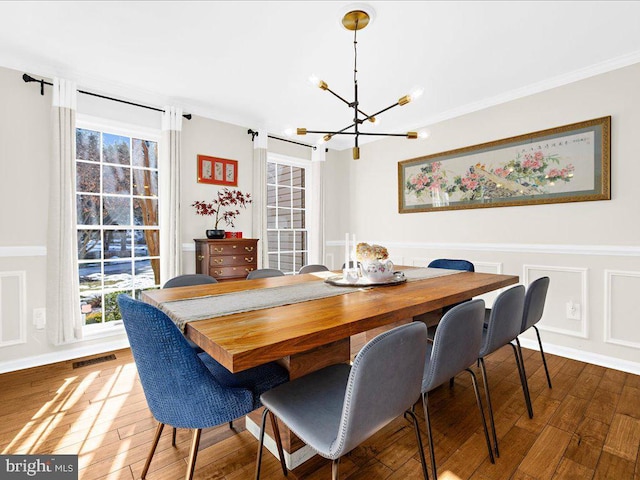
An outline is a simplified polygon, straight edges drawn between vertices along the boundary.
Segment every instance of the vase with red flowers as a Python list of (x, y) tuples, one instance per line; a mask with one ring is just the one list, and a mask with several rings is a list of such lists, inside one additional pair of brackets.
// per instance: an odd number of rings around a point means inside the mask
[(234, 227), (234, 222), (236, 218), (240, 213), (240, 208), (246, 209), (248, 204), (252, 203), (251, 195), (242, 193), (240, 190), (232, 190), (225, 188), (217, 192), (217, 197), (210, 202), (196, 201), (191, 205), (195, 208), (197, 215), (209, 216), (213, 216), (213, 229), (206, 230), (206, 236), (210, 239), (221, 239), (225, 237), (225, 230), (220, 228), (220, 221), (224, 221), (227, 226)]

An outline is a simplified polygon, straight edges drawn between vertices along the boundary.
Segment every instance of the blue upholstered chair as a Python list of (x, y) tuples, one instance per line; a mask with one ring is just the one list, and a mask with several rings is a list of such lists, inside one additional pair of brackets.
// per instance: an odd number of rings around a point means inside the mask
[(333, 460), (332, 471), (332, 480), (338, 480), (339, 459), (400, 415), (406, 413), (412, 418), (424, 474), (427, 479), (426, 465), (417, 420), (412, 410), (413, 406), (420, 397), (420, 388), (427, 346), (426, 329), (424, 324), (415, 322), (401, 326), (380, 334), (365, 345), (355, 358), (352, 366), (341, 364), (329, 366), (280, 386), (263, 394), (262, 402), (266, 408), (263, 415), (255, 479), (259, 479), (264, 430), (267, 413), (274, 415), (282, 421), (303, 441), (323, 457)]
[(298, 273), (301, 274), (311, 273), (318, 272), (326, 271), (330, 270), (324, 265), (318, 264), (311, 264), (301, 267)]
[[(204, 274), (184, 274), (172, 278), (164, 284), (163, 288), (174, 288), (179, 287), (200, 285), (209, 284), (215, 284), (219, 282), (214, 277)], [(191, 340), (187, 339), (188, 342), (193, 349), (198, 353), (202, 353), (203, 351), (200, 347)]]
[(489, 318), (483, 331), (483, 340), (479, 355), (479, 361), (484, 384), (496, 457), (499, 456), (499, 451), (488, 380), (484, 358), (485, 357), (506, 345), (510, 345), (513, 350), (528, 410), (531, 417), (532, 413), (528, 389), (527, 381), (523, 374), (519, 353), (513, 342), (520, 332), (525, 295), (525, 288), (521, 284), (510, 288), (501, 293), (496, 299), (490, 312)]
[(422, 382), (422, 397), (429, 444), (433, 477), (437, 480), (437, 472), (430, 418), (428, 400), (428, 393), (462, 371), (466, 371), (470, 374), (483, 427), (488, 450), (491, 462), (495, 462), (476, 378), (469, 366), (477, 361), (482, 341), (485, 305), (483, 300), (476, 299), (455, 306), (445, 314), (440, 322), (433, 341), (428, 343), (427, 355)]
[(249, 272), (246, 278), (247, 280), (263, 278), (277, 277), (286, 275), (280, 270), (268, 268), (262, 268), (264, 269), (259, 269)]
[[(155, 307), (120, 294), (117, 300), (145, 396), (150, 410), (158, 424), (152, 445), (140, 478), (145, 478), (165, 424), (177, 428), (194, 429), (186, 476), (187, 480), (192, 478), (202, 429), (223, 424), (247, 414), (260, 406), (259, 398), (262, 393), (289, 380), (287, 372), (275, 363), (267, 364), (233, 376), (206, 353), (196, 354), (177, 327), (168, 316)], [(175, 435), (171, 444), (175, 446)]]
[[(532, 282), (528, 287), (525, 296), (524, 309), (520, 334), (533, 327), (535, 329), (539, 345), (545, 371), (549, 388), (552, 388), (552, 385), (542, 345), (540, 334), (536, 324), (541, 320), (543, 313), (550, 281), (549, 277), (542, 277)], [(520, 354), (523, 370), (525, 372), (519, 340), (516, 337), (516, 340)]]
[(428, 264), (428, 268), (439, 268), (475, 272), (474, 264), (469, 261), (461, 259), (435, 259)]

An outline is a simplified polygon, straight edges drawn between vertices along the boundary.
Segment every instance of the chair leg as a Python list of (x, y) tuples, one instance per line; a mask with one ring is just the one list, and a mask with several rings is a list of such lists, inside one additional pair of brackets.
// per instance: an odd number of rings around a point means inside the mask
[(551, 389), (552, 387), (550, 376), (547, 365), (545, 356), (542, 345), (541, 339), (538, 328), (534, 325), (533, 324), (533, 328), (534, 328), (536, 332), (541, 354), (546, 375), (549, 388)]
[(429, 411), (428, 406), (428, 393), (423, 393), (422, 396), (423, 406), (425, 417), (425, 424), (426, 422), (428, 441), (429, 445), (431, 462), (432, 472), (434, 480), (437, 480), (437, 472), (433, 441), (432, 431), (431, 428)]
[(229, 424), (229, 428), (232, 429), (234, 428), (233, 423), (233, 421), (230, 421)]
[(339, 458), (332, 460), (332, 480), (339, 480), (339, 464), (340, 458)]
[(414, 426), (417, 442), (419, 452), (423, 471), (423, 475), (425, 480), (429, 480), (423, 446), (421, 439), (417, 418), (414, 412), (409, 410), (404, 413), (406, 419), (407, 415), (411, 416)]
[(175, 427), (173, 427), (172, 436), (172, 446), (175, 447), (176, 447), (176, 438), (177, 428)]
[(524, 396), (529, 418), (533, 418), (534, 413), (533, 412), (528, 383), (527, 377), (519, 341), (516, 336), (516, 345), (510, 343), (513, 349), (515, 358), (519, 373)]
[(490, 459), (491, 463), (494, 464), (495, 460), (488, 432), (486, 421), (479, 391), (476, 377), (472, 370), (466, 368), (466, 370), (471, 376), (475, 394), (476, 395), (477, 405), (480, 412), (482, 422), (486, 441)]
[(152, 444), (151, 449), (149, 453), (142, 472), (141, 475), (141, 479), (144, 480), (148, 471), (153, 456), (155, 452), (157, 446), (165, 424), (159, 422), (158, 424)]
[(482, 377), (486, 396), (489, 414), (490, 424), (492, 432), (494, 443), (495, 456), (499, 458), (499, 450), (494, 418), (491, 400), (488, 380), (486, 372), (486, 366), (484, 361), (484, 357), (479, 359), (480, 364)]
[(269, 411), (267, 408), (265, 408), (262, 415), (261, 430), (260, 429), (259, 445), (257, 454), (256, 469), (255, 476), (255, 480), (259, 480), (260, 476), (261, 463), (262, 459), (262, 453), (264, 441), (264, 437), (266, 421), (266, 418)]
[(195, 468), (195, 464), (198, 451), (198, 449), (201, 433), (201, 429), (195, 429), (193, 435), (186, 475), (185, 476), (185, 480), (192, 480)]
[(277, 420), (274, 414), (270, 410), (269, 414), (276, 443), (279, 457), (281, 464), (282, 470), (285, 477), (289, 474), (287, 468), (285, 461), (281, 438), (278, 425)]

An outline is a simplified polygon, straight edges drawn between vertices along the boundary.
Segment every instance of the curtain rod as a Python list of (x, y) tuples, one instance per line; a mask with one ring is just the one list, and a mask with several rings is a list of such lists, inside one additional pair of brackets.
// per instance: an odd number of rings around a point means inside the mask
[[(272, 139), (290, 143), (310, 148), (314, 150), (318, 147), (314, 145), (310, 145), (292, 140), (278, 137), (271, 135), (267, 135), (267, 137)], [(248, 129), (247, 134), (250, 134), (252, 137), (252, 142), (255, 138), (255, 137), (259, 135), (259, 132), (251, 129)], [(327, 148), (325, 148), (325, 152), (329, 152)]]
[[(82, 90), (78, 90), (78, 92), (84, 94), (117, 102), (139, 107), (148, 109), (160, 112), (164, 112), (164, 110), (158, 108), (131, 102), (98, 94)], [(41, 95), (44, 95), (44, 84), (52, 86), (53, 84), (42, 79), (40, 80), (36, 79), (25, 73), (22, 77), (25, 83), (35, 82), (40, 84), (40, 91)], [(183, 114), (182, 116), (188, 120), (191, 120), (192, 116), (191, 114)]]

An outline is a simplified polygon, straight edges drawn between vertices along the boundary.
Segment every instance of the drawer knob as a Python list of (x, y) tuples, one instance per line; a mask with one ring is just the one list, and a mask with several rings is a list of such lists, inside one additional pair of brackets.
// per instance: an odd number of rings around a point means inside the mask
[(254, 258), (255, 257), (245, 257), (245, 261), (249, 263), (253, 262)]
[(254, 247), (245, 246), (245, 250), (249, 252), (252, 252), (254, 249)]

